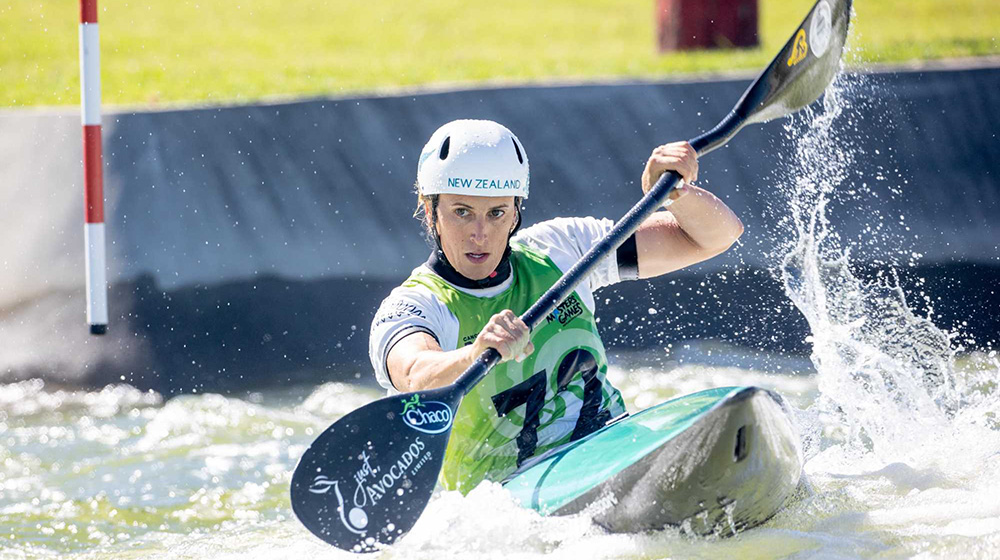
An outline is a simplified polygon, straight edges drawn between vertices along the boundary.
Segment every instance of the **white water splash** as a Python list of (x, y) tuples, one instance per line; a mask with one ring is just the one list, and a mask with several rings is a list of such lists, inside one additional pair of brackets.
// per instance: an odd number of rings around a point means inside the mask
[[(852, 262), (852, 248), (831, 226), (830, 213), (844, 208), (842, 197), (850, 195), (854, 204), (863, 205), (876, 188), (853, 176), (852, 165), (864, 154), (852, 148), (852, 130), (847, 114), (855, 100), (864, 98), (873, 86), (864, 77), (841, 75), (825, 96), (822, 110), (808, 110), (786, 124), (786, 135), (795, 148), (782, 189), (787, 198), (794, 238), (783, 255), (779, 271), (787, 295), (808, 321), (820, 396), (800, 417), (809, 461), (805, 469), (812, 483), (811, 496), (782, 515), (782, 524), (802, 513), (824, 524), (855, 526), (853, 533), (888, 530), (900, 537), (931, 534), (949, 537), (953, 542), (938, 541), (930, 556), (968, 550), (980, 555), (985, 549), (956, 539), (962, 536), (1000, 540), (1000, 500), (995, 489), (1000, 458), (1000, 395), (995, 378), (1000, 366), (995, 352), (958, 356), (957, 334), (945, 332), (909, 307), (903, 287), (890, 265), (866, 279)], [(873, 226), (868, 242), (903, 257), (888, 262), (905, 261), (907, 252), (895, 238)], [(883, 218), (872, 213), (872, 222)]]

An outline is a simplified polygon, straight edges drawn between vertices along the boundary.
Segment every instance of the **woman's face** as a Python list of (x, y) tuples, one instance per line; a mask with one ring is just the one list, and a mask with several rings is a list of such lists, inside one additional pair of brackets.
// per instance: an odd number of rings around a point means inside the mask
[[(459, 273), (472, 280), (486, 279), (497, 267), (507, 247), (508, 237), (515, 224), (516, 216), (514, 197), (481, 197), (465, 195), (441, 194), (438, 200), (437, 230), (442, 248), (448, 260)], [(430, 211), (429, 202), (426, 211)]]

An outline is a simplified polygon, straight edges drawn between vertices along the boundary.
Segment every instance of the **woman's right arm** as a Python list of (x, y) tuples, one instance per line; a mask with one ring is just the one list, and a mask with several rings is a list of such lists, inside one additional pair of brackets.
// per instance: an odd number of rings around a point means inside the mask
[(416, 332), (401, 339), (390, 349), (386, 359), (387, 370), (393, 386), (401, 392), (406, 392), (443, 387), (452, 383), (488, 348), (494, 348), (501, 353), (501, 362), (514, 358), (522, 360), (534, 351), (530, 338), (530, 330), (511, 310), (505, 310), (493, 316), (472, 344), (452, 351), (443, 351), (434, 337), (425, 332)]

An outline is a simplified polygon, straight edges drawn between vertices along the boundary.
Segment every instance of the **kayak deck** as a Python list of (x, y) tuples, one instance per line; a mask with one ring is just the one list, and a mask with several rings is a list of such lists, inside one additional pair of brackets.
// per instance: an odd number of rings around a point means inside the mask
[(546, 515), (568, 515), (586, 510), (598, 524), (613, 532), (636, 532), (678, 526), (695, 533), (728, 535), (767, 521), (794, 491), (800, 478), (802, 462), (798, 436), (790, 420), (784, 400), (774, 392), (755, 387), (723, 387), (676, 398), (623, 419), (547, 455), (513, 475), (504, 485), (523, 505)]

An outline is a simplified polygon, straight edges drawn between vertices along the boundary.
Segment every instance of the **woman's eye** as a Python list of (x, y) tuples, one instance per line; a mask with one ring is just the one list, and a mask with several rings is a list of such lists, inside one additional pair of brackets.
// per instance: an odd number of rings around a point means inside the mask
[(459, 217), (464, 217), (468, 215), (468, 210), (463, 208), (459, 208), (455, 210), (455, 214)]
[(505, 211), (500, 209), (495, 209), (491, 211), (491, 216), (495, 218), (497, 218), (502, 217), (505, 213)]

